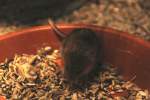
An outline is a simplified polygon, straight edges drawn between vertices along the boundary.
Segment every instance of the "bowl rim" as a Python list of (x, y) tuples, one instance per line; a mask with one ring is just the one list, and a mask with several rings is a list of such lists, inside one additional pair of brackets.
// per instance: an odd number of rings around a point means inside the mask
[[(126, 32), (118, 30), (113, 28), (101, 26), (89, 24), (56, 24), (58, 28), (64, 29), (75, 28), (90, 28), (94, 30), (99, 30), (110, 33), (111, 34), (120, 35), (118, 36), (129, 38), (127, 39), (132, 39), (133, 41), (137, 41), (136, 42), (141, 44), (146, 47), (150, 48), (150, 42), (145, 40), (144, 39), (139, 37), (135, 35), (129, 34), (129, 32)], [(20, 29), (17, 30), (12, 32), (8, 32), (8, 33), (4, 35), (0, 35), (0, 41), (6, 39), (20, 35), (27, 34), (31, 32), (37, 31), (46, 30), (51, 28), (50, 25), (41, 25), (39, 26), (34, 26), (26, 28)]]

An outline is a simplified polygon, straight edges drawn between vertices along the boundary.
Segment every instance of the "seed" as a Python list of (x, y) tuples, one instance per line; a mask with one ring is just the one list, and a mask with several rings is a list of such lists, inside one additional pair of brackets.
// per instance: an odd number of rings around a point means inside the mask
[[(61, 53), (57, 50), (53, 50), (53, 52), (51, 53), (46, 52), (53, 48), (51, 48), (45, 47), (47, 48), (44, 48), (35, 55), (29, 55), (25, 54), (21, 55), (17, 55), (15, 56), (13, 61), (9, 64), (7, 69), (0, 69), (0, 73), (3, 73), (0, 82), (0, 94), (4, 94), (5, 95), (7, 99), (21, 99), (19, 100), (26, 99), (28, 100), (33, 99), (48, 99), (52, 100), (56, 99), (65, 100), (69, 99), (76, 100), (96, 100), (94, 99), (102, 100), (100, 99), (108, 100), (119, 99), (126, 100), (130, 100), (130, 98), (134, 99), (138, 98), (143, 99), (149, 99), (149, 94), (147, 90), (143, 90), (138, 87), (133, 83), (129, 81), (125, 82), (119, 75), (117, 78), (117, 73), (115, 73), (116, 69), (112, 69), (111, 67), (106, 69), (106, 71), (100, 73), (100, 76), (95, 77), (93, 81), (92, 82), (89, 78), (85, 83), (81, 81), (74, 84), (70, 85), (68, 81), (63, 78), (63, 72), (60, 71), (56, 63), (55, 62), (56, 57), (60, 57), (59, 53)], [(125, 99), (121, 99), (125, 97), (122, 97), (118, 96), (114, 97), (112, 95), (124, 93), (124, 91), (129, 91), (129, 96)], [(31, 63), (34, 62), (34, 64)]]

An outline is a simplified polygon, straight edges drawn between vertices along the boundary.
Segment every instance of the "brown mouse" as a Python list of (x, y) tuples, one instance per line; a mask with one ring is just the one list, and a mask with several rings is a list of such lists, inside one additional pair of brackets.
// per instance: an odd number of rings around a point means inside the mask
[(59, 37), (62, 40), (61, 53), (64, 63), (64, 74), (65, 78), (71, 82), (74, 82), (80, 79), (82, 80), (83, 79), (90, 76), (90, 74), (97, 73), (95, 72), (100, 71), (96, 69), (100, 69), (100, 68), (99, 64), (102, 63), (98, 60), (100, 60), (101, 50), (100, 42), (95, 32), (90, 29), (82, 28), (76, 29), (72, 31), (69, 35), (65, 36), (63, 32), (60, 31), (52, 21), (49, 21), (49, 23), (51, 26), (53, 30)]

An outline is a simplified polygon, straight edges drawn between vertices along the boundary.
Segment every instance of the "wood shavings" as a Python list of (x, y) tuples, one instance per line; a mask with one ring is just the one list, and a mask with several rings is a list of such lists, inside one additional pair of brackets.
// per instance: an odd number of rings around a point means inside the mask
[(35, 55), (29, 55), (25, 54), (21, 55), (16, 55), (13, 60), (7, 60), (4, 62), (0, 64), (0, 97), (1, 97), (12, 100), (13, 99), (27, 99), (38, 100), (36, 99), (45, 100), (47, 99), (52, 100), (67, 100), (65, 99), (74, 100), (99, 100), (103, 99), (110, 100), (146, 100), (150, 99), (149, 96), (149, 91), (140, 89), (137, 85), (131, 82), (136, 79), (136, 76), (132, 78), (132, 79), (128, 81), (124, 81), (121, 77), (121, 76), (117, 74), (117, 69), (110, 66), (106, 67), (104, 71), (100, 72), (100, 75), (95, 77), (95, 79), (91, 81), (89, 80), (86, 84), (82, 84), (78, 83), (78, 87), (84, 87), (82, 88), (71, 88), (71, 87), (68, 83), (63, 77), (63, 74), (59, 69), (58, 63), (57, 65), (54, 60), (58, 59), (59, 58), (60, 60), (60, 54), (59, 50), (55, 50), (50, 47), (45, 47), (38, 51), (39, 52)]

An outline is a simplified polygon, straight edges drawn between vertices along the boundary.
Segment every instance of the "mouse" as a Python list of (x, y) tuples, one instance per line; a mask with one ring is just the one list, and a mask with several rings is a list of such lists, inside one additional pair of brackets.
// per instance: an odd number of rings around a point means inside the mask
[(61, 54), (64, 64), (64, 68), (63, 72), (64, 74), (64, 78), (68, 80), (72, 83), (74, 83), (82, 80), (87, 79), (87, 77), (93, 76), (93, 74), (99, 72), (100, 68), (101, 60), (100, 62), (101, 49), (101, 45), (98, 37), (94, 31), (90, 29), (86, 28), (80, 28), (72, 30), (68, 35), (66, 35), (50, 20), (48, 21), (52, 29), (60, 39), (62, 44), (60, 50)]

